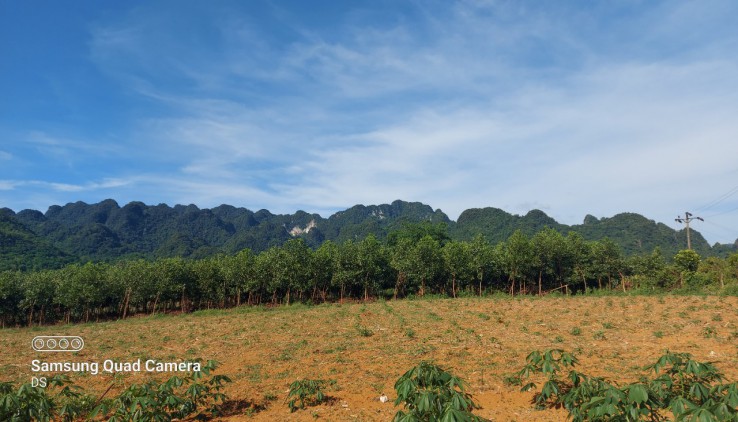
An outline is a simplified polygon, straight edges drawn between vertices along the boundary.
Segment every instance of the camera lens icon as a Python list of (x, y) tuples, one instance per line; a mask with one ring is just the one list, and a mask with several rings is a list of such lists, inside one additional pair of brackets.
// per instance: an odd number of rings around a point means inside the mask
[(37, 337), (33, 339), (33, 346), (34, 350), (44, 349), (46, 343), (44, 339)]
[(78, 336), (37, 336), (32, 341), (32, 347), (35, 351), (42, 352), (76, 352), (82, 350), (84, 346), (84, 340)]

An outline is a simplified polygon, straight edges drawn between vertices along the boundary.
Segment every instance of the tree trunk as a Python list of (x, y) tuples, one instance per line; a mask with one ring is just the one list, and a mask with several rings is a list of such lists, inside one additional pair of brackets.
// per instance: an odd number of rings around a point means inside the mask
[(452, 297), (455, 298), (456, 298), (456, 291), (455, 286), (456, 276), (455, 272), (452, 276)]
[(28, 326), (31, 327), (32, 327), (33, 317), (34, 311), (33, 313), (33, 308), (35, 304), (35, 300), (31, 303), (30, 307), (30, 311), (28, 321)]
[(394, 300), (396, 300), (399, 293), (399, 289), (402, 285), (404, 281), (404, 275), (402, 272), (398, 272), (398, 277), (396, 283), (394, 294)]
[(585, 290), (585, 293), (587, 293), (587, 286), (586, 277), (585, 277), (583, 272), (580, 273), (582, 278)]
[(515, 280), (514, 275), (513, 273), (510, 277), (511, 284), (510, 287), (510, 292), (511, 296), (514, 296), (514, 292)]
[(368, 301), (368, 277), (365, 276), (364, 281), (364, 300), (365, 302)]
[(538, 288), (538, 295), (541, 296), (542, 296), (542, 271), (539, 271)]
[(126, 290), (125, 300), (124, 301), (123, 310), (122, 319), (125, 319), (127, 315), (131, 290), (130, 288)]
[(154, 301), (151, 315), (154, 315), (156, 312), (156, 310), (158, 302), (160, 295), (160, 293), (158, 292), (155, 298), (155, 301)]

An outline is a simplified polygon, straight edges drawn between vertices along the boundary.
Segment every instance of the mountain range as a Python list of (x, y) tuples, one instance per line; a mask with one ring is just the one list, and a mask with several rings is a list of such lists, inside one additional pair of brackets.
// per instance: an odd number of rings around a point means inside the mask
[[(563, 225), (539, 210), (533, 210), (522, 216), (511, 214), (497, 208), (477, 208), (465, 210), (455, 222), (440, 210), (418, 202), (395, 201), (390, 204), (374, 205), (356, 205), (325, 218), (302, 211), (291, 214), (273, 214), (267, 210), (256, 211), (224, 205), (209, 209), (201, 209), (194, 205), (147, 205), (141, 202), (132, 202), (122, 206), (110, 199), (94, 204), (79, 202), (51, 206), (45, 213), (35, 210), (24, 210), (17, 213), (7, 208), (0, 209), (0, 269), (19, 269), (23, 270), (59, 267), (72, 262), (99, 261), (134, 258), (154, 258), (176, 256), (199, 258), (218, 253), (233, 253), (245, 248), (258, 252), (281, 244), (294, 237), (301, 237), (313, 248), (328, 240), (340, 242), (350, 239), (362, 239), (370, 234), (384, 240), (388, 233), (407, 223), (446, 223), (450, 239), (469, 240), (480, 233), (493, 244), (506, 240), (517, 229), (530, 236), (547, 226), (565, 234), (570, 231), (579, 232), (586, 240), (597, 240), (607, 237), (619, 245), (626, 255), (649, 253), (658, 246), (667, 258), (686, 246), (686, 231), (674, 229), (635, 213), (621, 213), (609, 218), (597, 218), (588, 214), (581, 225)], [(717, 244), (710, 246), (698, 231), (691, 230), (692, 247), (703, 256), (713, 255), (722, 256), (738, 251), (738, 239), (734, 245)]]

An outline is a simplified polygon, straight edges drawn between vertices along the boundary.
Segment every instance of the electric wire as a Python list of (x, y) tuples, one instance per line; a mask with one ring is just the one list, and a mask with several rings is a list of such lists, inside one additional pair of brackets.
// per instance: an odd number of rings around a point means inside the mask
[[(735, 233), (736, 229), (727, 227), (709, 220), (707, 220), (704, 222), (715, 228), (719, 229), (722, 234), (721, 236), (714, 236), (713, 238), (725, 237), (724, 235), (727, 233)], [(710, 229), (705, 232), (714, 234)]]
[(709, 215), (704, 218), (709, 218), (726, 214), (738, 211), (738, 207), (735, 207), (735, 208), (725, 211), (710, 215)]
[(703, 211), (708, 210), (712, 208), (731, 196), (738, 193), (738, 186), (735, 186), (726, 193), (722, 195), (716, 199), (703, 206), (696, 209), (698, 211)]

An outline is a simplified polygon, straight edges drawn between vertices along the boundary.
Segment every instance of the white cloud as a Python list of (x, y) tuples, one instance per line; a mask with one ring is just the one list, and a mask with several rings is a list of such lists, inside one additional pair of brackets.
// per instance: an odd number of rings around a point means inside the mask
[[(113, 176), (130, 182), (108, 187), (155, 202), (192, 202), (205, 206), (223, 202), (291, 213), (297, 206), (317, 210), (339, 209), (358, 203), (380, 203), (399, 199), (424, 201), (454, 217), (469, 207), (497, 206), (519, 214), (536, 205), (566, 223), (577, 223), (588, 213), (604, 216), (633, 210), (664, 221), (683, 208), (704, 202), (728, 189), (720, 182), (736, 171), (738, 93), (738, 63), (735, 58), (736, 33), (713, 28), (705, 31), (722, 35), (717, 43), (692, 24), (717, 20), (713, 9), (686, 3), (652, 6), (639, 18), (602, 20), (602, 9), (570, 10), (568, 6), (529, 7), (518, 3), (459, 2), (449, 7), (420, 5), (418, 15), (391, 25), (381, 22), (337, 22), (330, 28), (292, 26), (290, 41), (277, 41), (245, 16), (208, 13), (201, 20), (218, 31), (212, 45), (176, 37), (182, 28), (155, 6), (141, 6), (114, 23), (98, 24), (92, 29), (91, 58), (106, 73), (160, 107), (160, 111), (135, 122), (134, 139), (121, 146), (132, 164)], [(89, 142), (64, 141), (41, 132), (35, 139), (39, 145), (78, 150)], [(102, 185), (51, 183), (50, 189), (72, 192), (108, 189)], [(150, 165), (134, 178), (136, 156), (166, 168), (158, 172)], [(717, 2), (723, 10), (731, 3)]]
[(62, 192), (76, 192), (100, 190), (118, 188), (126, 186), (132, 183), (132, 180), (112, 179), (106, 179), (99, 182), (90, 182), (83, 184), (75, 184), (35, 180), (0, 180), (0, 190), (13, 190), (19, 187), (36, 187), (49, 188), (55, 191)]

